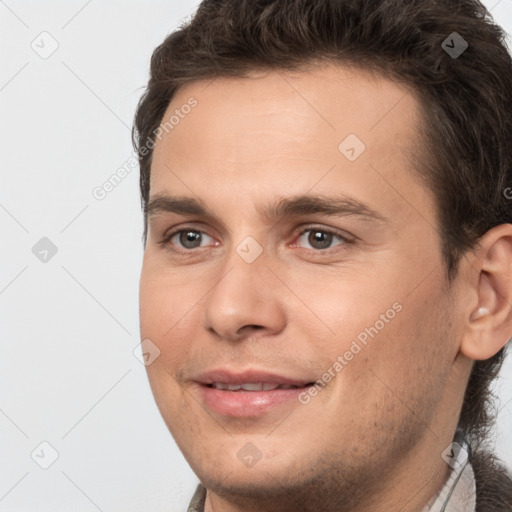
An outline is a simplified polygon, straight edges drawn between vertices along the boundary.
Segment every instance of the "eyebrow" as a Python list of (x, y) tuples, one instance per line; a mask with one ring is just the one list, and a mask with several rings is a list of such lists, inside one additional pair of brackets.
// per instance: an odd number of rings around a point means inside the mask
[[(264, 217), (270, 220), (277, 220), (286, 217), (317, 214), (342, 217), (347, 216), (358, 216), (364, 219), (385, 222), (389, 220), (366, 204), (356, 199), (345, 196), (301, 195), (281, 199), (258, 208), (258, 212)], [(173, 213), (181, 215), (195, 215), (216, 218), (218, 217), (210, 210), (202, 200), (188, 197), (177, 197), (161, 194), (157, 194), (150, 199), (145, 209), (145, 214), (150, 218), (161, 213)]]

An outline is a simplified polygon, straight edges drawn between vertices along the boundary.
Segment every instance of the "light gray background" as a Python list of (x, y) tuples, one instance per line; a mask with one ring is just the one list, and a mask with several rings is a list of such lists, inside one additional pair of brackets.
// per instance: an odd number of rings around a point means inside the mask
[[(143, 366), (133, 353), (139, 342), (138, 305), (138, 281), (142, 255), (138, 170), (133, 168), (126, 178), (100, 201), (92, 193), (133, 156), (129, 134), (135, 107), (147, 80), (150, 55), (153, 49), (199, 4), (196, 0), (168, 1), (86, 0), (48, 1), (0, 0), (0, 153), (1, 157), (0, 226), (2, 241), (0, 272), (1, 349), (0, 368), (0, 511), (32, 511), (185, 511), (197, 481), (171, 438), (154, 403)], [(504, 435), (512, 431), (512, 361), (508, 361), (498, 386), (501, 406), (496, 444), (499, 453), (512, 468), (512, 440)], [(512, 0), (485, 1), (500, 24), (512, 33)], [(43, 263), (31, 251), (40, 238), (48, 237), (59, 251)], [(39, 466), (52, 463), (52, 449), (40, 443), (48, 442), (59, 456), (47, 470)], [(50, 56), (45, 55), (58, 43), (58, 49)]]

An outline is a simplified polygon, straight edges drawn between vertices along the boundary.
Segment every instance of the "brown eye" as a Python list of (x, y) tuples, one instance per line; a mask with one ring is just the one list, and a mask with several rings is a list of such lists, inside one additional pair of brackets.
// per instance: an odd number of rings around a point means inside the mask
[(329, 233), (327, 233), (320, 231), (310, 231), (308, 238), (308, 242), (316, 249), (324, 249), (329, 247), (332, 243), (333, 235)]
[(333, 242), (338, 241), (338, 243), (334, 245), (339, 245), (346, 242), (342, 236), (332, 232), (320, 229), (308, 229), (303, 231), (299, 239), (299, 245), (309, 244), (311, 248), (317, 250), (330, 249), (333, 245)]

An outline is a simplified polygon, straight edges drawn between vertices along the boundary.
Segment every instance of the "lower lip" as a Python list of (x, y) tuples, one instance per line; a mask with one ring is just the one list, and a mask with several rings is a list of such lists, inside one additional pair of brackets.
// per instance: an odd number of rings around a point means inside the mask
[(291, 389), (278, 389), (267, 391), (229, 391), (221, 390), (205, 385), (200, 385), (200, 392), (204, 402), (208, 408), (224, 416), (237, 417), (252, 417), (260, 415), (276, 407), (285, 403), (295, 401), (297, 405), (299, 404), (298, 395), (308, 387), (293, 388)]

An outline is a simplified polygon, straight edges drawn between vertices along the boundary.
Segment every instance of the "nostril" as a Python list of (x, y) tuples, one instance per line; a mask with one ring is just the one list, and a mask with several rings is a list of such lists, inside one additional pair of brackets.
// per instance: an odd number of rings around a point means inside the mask
[(238, 336), (242, 337), (242, 336), (246, 335), (250, 338), (252, 334), (256, 331), (260, 331), (265, 329), (265, 327), (261, 325), (252, 324), (250, 325), (245, 325), (238, 330), (237, 332)]

